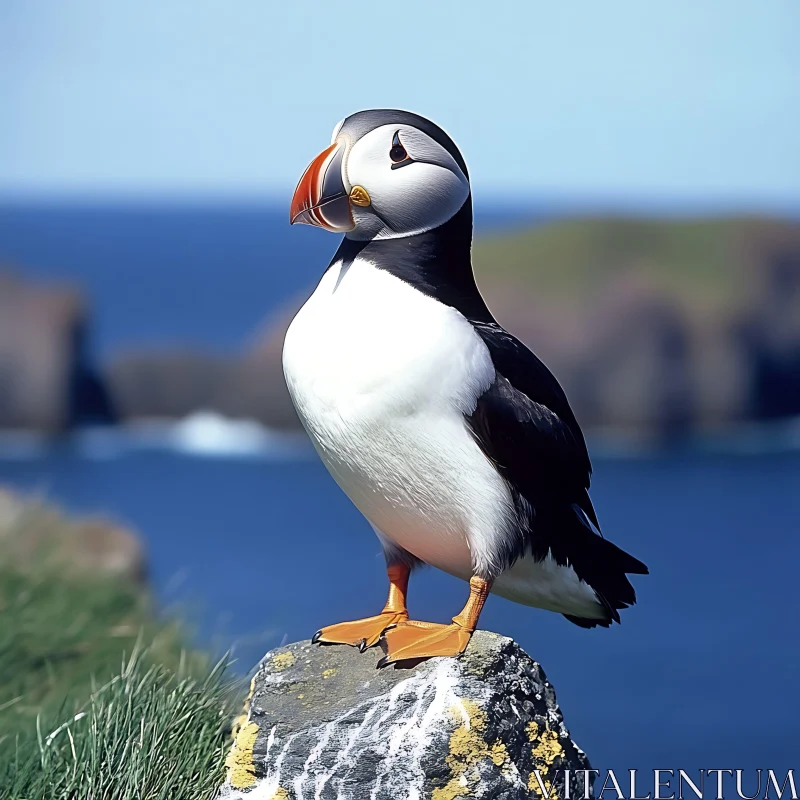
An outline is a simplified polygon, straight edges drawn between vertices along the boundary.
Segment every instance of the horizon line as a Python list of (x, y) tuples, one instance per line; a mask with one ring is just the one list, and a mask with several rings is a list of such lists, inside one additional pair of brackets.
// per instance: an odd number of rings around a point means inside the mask
[[(580, 194), (552, 191), (516, 192), (484, 192), (477, 199), (473, 197), (473, 206), (479, 214), (495, 209), (509, 211), (516, 207), (517, 213), (587, 215), (610, 214), (673, 216), (696, 215), (705, 216), (769, 216), (800, 217), (800, 198), (758, 197), (722, 197), (710, 193), (704, 197), (656, 193), (649, 195), (584, 192)], [(112, 210), (160, 209), (165, 210), (216, 209), (223, 210), (276, 210), (288, 206), (286, 195), (275, 192), (211, 192), (79, 191), (69, 190), (47, 191), (0, 191), (0, 207), (46, 208), (50, 207), (99, 210), (100, 206)]]

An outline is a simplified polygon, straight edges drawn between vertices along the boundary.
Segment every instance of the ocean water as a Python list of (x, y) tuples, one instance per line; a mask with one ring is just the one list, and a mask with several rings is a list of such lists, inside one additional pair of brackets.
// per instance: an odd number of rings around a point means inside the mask
[[(611, 457), (595, 447), (593, 496), (606, 535), (650, 565), (652, 575), (635, 579), (640, 604), (624, 613), (622, 626), (585, 632), (558, 616), (491, 598), (481, 626), (514, 637), (547, 671), (573, 734), (597, 768), (799, 768), (800, 747), (800, 451), (780, 448), (780, 431), (763, 447), (763, 436), (712, 452), (694, 448)], [(0, 483), (39, 493), (76, 512), (103, 512), (136, 528), (147, 543), (154, 586), (163, 605), (190, 614), (202, 639), (233, 650), (243, 673), (271, 646), (307, 637), (324, 624), (374, 613), (384, 602), (385, 580), (378, 541), (305, 444), (246, 427), (214, 431), (193, 421), (175, 429), (85, 433), (54, 446), (26, 436), (0, 436)], [(309, 291), (337, 244), (323, 231), (288, 227), (285, 209), (196, 209), (0, 206), (0, 262), (38, 279), (65, 279), (83, 286), (93, 307), (94, 350), (100, 358), (124, 347), (181, 343), (226, 351), (241, 346), (289, 297)], [(464, 604), (466, 585), (432, 569), (413, 577), (409, 607), (417, 617), (446, 621)], [(504, 212), (477, 210), (479, 230), (518, 224), (522, 219)]]
[[(648, 563), (653, 574), (635, 578), (640, 604), (622, 613), (623, 625), (587, 632), (552, 614), (491, 597), (480, 625), (513, 637), (546, 669), (575, 738), (598, 768), (796, 768), (800, 746), (799, 619), (798, 571), (800, 562), (800, 453), (725, 455), (686, 451), (629, 458), (596, 458), (593, 495), (606, 535)], [(199, 635), (223, 648), (233, 646), (239, 669), (246, 672), (269, 647), (307, 637), (324, 624), (376, 613), (384, 601), (385, 579), (379, 546), (368, 526), (307, 447), (287, 444), (280, 450), (236, 455), (118, 444), (103, 438), (48, 450), (0, 454), (0, 483), (40, 493), (78, 512), (103, 511), (135, 527), (147, 542), (154, 584), (164, 605), (187, 609), (199, 627)], [(412, 578), (409, 609), (420, 618), (446, 622), (465, 602), (466, 584), (426, 568)]]
[[(309, 226), (289, 226), (288, 206), (210, 206), (188, 207), (147, 204), (132, 205), (40, 204), (0, 204), (0, 269), (12, 268), (35, 280), (65, 280), (84, 289), (92, 310), (92, 342), (100, 358), (122, 348), (166, 344), (199, 346), (225, 352), (237, 348), (258, 332), (264, 321), (291, 299), (308, 292), (316, 284), (338, 245), (339, 237)], [(545, 212), (536, 208), (510, 209), (477, 207), (475, 215), (477, 233), (511, 227), (546, 217)]]

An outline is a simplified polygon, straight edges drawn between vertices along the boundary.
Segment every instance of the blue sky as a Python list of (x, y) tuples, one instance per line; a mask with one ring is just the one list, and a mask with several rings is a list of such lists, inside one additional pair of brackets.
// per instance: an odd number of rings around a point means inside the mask
[(468, 159), (476, 192), (494, 197), (532, 195), (596, 198), (709, 200), (800, 205), (800, 2), (796, 0), (727, 0), (710, 4), (687, 0), (579, 0), (575, 2), (442, 2), (435, 0), (391, 2), (274, 2), (263, 0), (1, 0), (0, 9), (0, 192), (138, 195), (282, 196), (292, 189), (307, 162), (327, 143), (333, 125), (349, 112), (366, 107), (403, 107), (431, 116), (453, 135)]

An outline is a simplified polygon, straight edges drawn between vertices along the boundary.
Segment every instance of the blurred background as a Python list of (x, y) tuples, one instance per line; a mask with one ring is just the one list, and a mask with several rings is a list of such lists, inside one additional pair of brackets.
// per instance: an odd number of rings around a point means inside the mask
[[(367, 4), (72, 0), (5, 0), (0, 6), (0, 497), (0, 537), (14, 570), (34, 571), (38, 544), (52, 540), (64, 559), (152, 592), (160, 609), (181, 608), (203, 646), (234, 650), (243, 673), (271, 646), (308, 637), (323, 624), (373, 613), (385, 595), (382, 560), (371, 530), (321, 467), (299, 429), (281, 377), (280, 356), (284, 329), (325, 268), (338, 240), (324, 231), (288, 227), (288, 203), (297, 180), (342, 117), (365, 107), (401, 107), (429, 116), (452, 134), (470, 165), (476, 211), (475, 272), (495, 316), (540, 355), (563, 383), (589, 439), (595, 470), (592, 494), (606, 535), (650, 565), (652, 575), (635, 581), (641, 602), (611, 631), (581, 631), (558, 616), (491, 599), (481, 624), (514, 637), (547, 669), (573, 734), (596, 768), (797, 768), (800, 493), (800, 7), (794, 0), (576, 4), (532, 2)], [(421, 617), (445, 621), (464, 603), (464, 585), (428, 569), (413, 580), (410, 610)], [(0, 667), (13, 639), (0, 637)], [(333, 569), (347, 578), (333, 595)], [(12, 625), (6, 602), (0, 629)]]

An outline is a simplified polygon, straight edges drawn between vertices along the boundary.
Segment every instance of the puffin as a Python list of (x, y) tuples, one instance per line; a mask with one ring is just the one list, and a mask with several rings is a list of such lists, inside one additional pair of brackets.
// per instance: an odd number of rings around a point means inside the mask
[[(542, 361), (494, 319), (477, 286), (471, 260), (473, 218), (470, 182), (465, 160), (449, 134), (428, 119), (408, 111), (381, 109), (356, 112), (335, 126), (330, 143), (303, 172), (290, 205), (290, 224), (306, 224), (344, 235), (319, 284), (291, 322), (285, 337), (282, 359), (286, 383), (298, 416), (325, 467), (373, 528), (383, 550), (389, 586), (387, 601), (378, 615), (321, 627), (311, 641), (368, 648), (380, 643), (386, 653), (377, 665), (464, 653), (490, 592), (524, 605), (556, 612), (581, 628), (608, 627), (637, 599), (628, 575), (649, 573), (644, 563), (603, 537), (588, 491), (592, 469), (584, 437), (561, 385)], [(409, 575), (424, 563), (469, 582), (469, 596), (462, 610), (447, 625), (410, 618), (407, 606)]]

